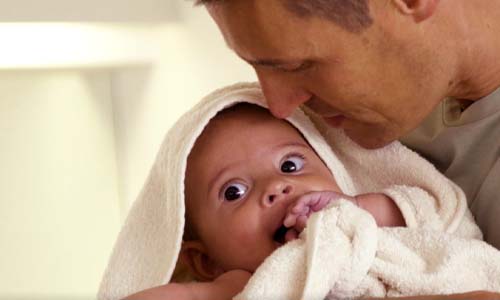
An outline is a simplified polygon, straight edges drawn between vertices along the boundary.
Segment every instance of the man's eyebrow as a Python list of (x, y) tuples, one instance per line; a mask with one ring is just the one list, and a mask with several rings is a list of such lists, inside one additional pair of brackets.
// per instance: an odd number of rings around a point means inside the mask
[(278, 66), (289, 64), (291, 63), (291, 62), (278, 59), (259, 59), (257, 60), (246, 60), (250, 65), (257, 66), (269, 66), (273, 67)]
[(273, 58), (265, 59), (248, 59), (239, 55), (238, 55), (241, 59), (245, 61), (249, 64), (253, 66), (268, 66), (273, 67), (280, 66), (288, 64), (295, 62), (294, 60), (289, 60), (291, 61), (280, 59), (271, 59)]

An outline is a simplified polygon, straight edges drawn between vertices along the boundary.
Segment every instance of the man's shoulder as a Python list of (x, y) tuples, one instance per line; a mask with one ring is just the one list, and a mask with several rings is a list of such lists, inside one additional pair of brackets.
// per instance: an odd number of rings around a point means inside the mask
[(443, 101), (427, 119), (423, 122), (421, 126), (402, 139), (402, 143), (416, 151), (430, 161), (446, 176), (457, 184), (464, 190), (471, 210), (487, 241), (496, 247), (500, 249), (500, 217), (500, 198), (497, 187), (500, 183), (500, 89), (496, 92), (474, 103), (462, 111), (456, 111), (460, 109), (452, 100)]

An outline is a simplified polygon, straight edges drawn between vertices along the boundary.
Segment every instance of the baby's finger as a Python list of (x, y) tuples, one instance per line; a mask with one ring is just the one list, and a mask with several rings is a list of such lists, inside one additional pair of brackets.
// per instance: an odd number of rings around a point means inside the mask
[(294, 227), (296, 223), (297, 215), (292, 213), (288, 213), (288, 214), (285, 218), (283, 222), (283, 224), (284, 226), (289, 228)]
[(293, 207), (291, 210), (292, 213), (299, 215), (304, 215), (308, 213), (310, 209), (310, 207), (309, 209), (310, 203), (309, 198), (301, 198)]
[(315, 205), (311, 206), (311, 210), (314, 212), (320, 211), (332, 201), (339, 197), (330, 197), (334, 195), (328, 195), (324, 194), (322, 195), (321, 195)]
[(307, 223), (308, 217), (304, 216), (298, 216), (296, 220), (296, 223), (294, 227), (295, 230), (300, 233), (301, 232), (305, 229)]
[(330, 202), (330, 197), (335, 196), (335, 193), (327, 192), (311, 192), (300, 197), (297, 202), (296, 206), (293, 210), (293, 212), (310, 215), (310, 213), (321, 210), (324, 206)]
[(291, 228), (286, 232), (285, 237), (285, 241), (288, 242), (297, 239), (299, 234), (294, 228)]

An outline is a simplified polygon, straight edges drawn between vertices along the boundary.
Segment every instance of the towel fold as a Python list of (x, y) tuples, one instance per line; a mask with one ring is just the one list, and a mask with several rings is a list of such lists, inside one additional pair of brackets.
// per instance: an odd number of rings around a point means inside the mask
[[(133, 293), (169, 282), (179, 254), (184, 227), (184, 180), (187, 158), (196, 140), (210, 120), (220, 111), (239, 102), (247, 102), (266, 107), (262, 91), (257, 83), (233, 85), (214, 92), (203, 99), (177, 122), (167, 134), (140, 194), (131, 209), (116, 242), (99, 290), (98, 299), (109, 300), (120, 299)], [(480, 238), (481, 234), (468, 211), (463, 191), (444, 177), (430, 164), (398, 142), (377, 150), (365, 150), (348, 139), (341, 130), (329, 128), (320, 118), (310, 111), (297, 109), (287, 120), (301, 133), (332, 173), (340, 189), (349, 196), (370, 192), (383, 192), (393, 198), (401, 210), (409, 228), (422, 228), (472, 238)], [(367, 269), (367, 257), (373, 256), (374, 242), (363, 236), (380, 235), (375, 229), (369, 232), (364, 229), (364, 234), (357, 235), (355, 247), (372, 250), (351, 251), (353, 246), (339, 239), (333, 247), (342, 249), (343, 258), (338, 257), (328, 264), (342, 263), (329, 267), (336, 272), (326, 283), (321, 283), (303, 271), (293, 273), (286, 261), (300, 261), (311, 269), (322, 266), (321, 261), (315, 261), (315, 255), (303, 256), (326, 246), (321, 239), (312, 239), (307, 252), (291, 250), (298, 241), (277, 250), (273, 257), (280, 257), (280, 253), (288, 252), (279, 265), (290, 272), (283, 272), (283, 282), (298, 282), (297, 287), (304, 282), (303, 290), (289, 289), (286, 299), (298, 299), (302, 294), (317, 291), (325, 292), (331, 283), (358, 289), (357, 283)], [(306, 235), (315, 236), (308, 231), (320, 232), (313, 225), (308, 226)], [(373, 227), (368, 219), (359, 217), (361, 222), (366, 222), (366, 228)], [(335, 236), (346, 228), (341, 228), (334, 232), (323, 232)], [(348, 271), (357, 276), (346, 278), (344, 272)], [(338, 220), (347, 220), (339, 214), (345, 210), (339, 208)], [(266, 267), (265, 263), (257, 272), (261, 275)], [(353, 211), (353, 216), (363, 215), (362, 211)], [(356, 226), (349, 225), (352, 231), (358, 230)]]
[[(239, 83), (216, 91), (208, 95), (176, 122), (168, 132), (160, 148), (153, 166), (139, 196), (131, 208), (115, 244), (99, 289), (97, 299), (112, 300), (124, 298), (128, 295), (169, 282), (175, 267), (181, 246), (185, 218), (184, 185), (187, 158), (196, 140), (210, 120), (221, 110), (241, 102), (252, 103), (267, 108), (259, 85), (255, 83)], [(287, 120), (297, 128), (317, 153), (332, 172), (340, 189), (351, 196), (356, 193), (350, 175), (346, 172), (342, 162), (332, 155), (330, 148), (314, 126), (301, 110), (296, 110)]]
[(324, 210), (313, 215), (308, 222), (306, 229), (299, 239), (284, 245), (273, 253), (256, 271), (243, 291), (235, 297), (236, 300), (269, 299), (352, 299), (369, 296), (373, 297), (459, 293), (476, 290), (500, 291), (500, 252), (480, 240), (468, 239), (429, 228), (377, 228), (375, 221), (371, 215), (347, 201), (342, 200), (332, 204)]

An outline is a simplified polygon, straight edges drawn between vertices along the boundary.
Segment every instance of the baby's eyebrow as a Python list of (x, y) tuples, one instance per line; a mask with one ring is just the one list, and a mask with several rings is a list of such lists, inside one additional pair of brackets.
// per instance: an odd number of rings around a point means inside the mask
[(311, 148), (308, 144), (300, 142), (284, 142), (286, 143), (279, 144), (275, 146), (273, 150), (282, 148), (291, 147), (300, 147), (306, 149), (311, 149)]
[(212, 190), (214, 185), (222, 175), (223, 174), (229, 169), (231, 168), (231, 165), (228, 165), (217, 172), (215, 176), (209, 181), (208, 186), (208, 190), (210, 194)]

